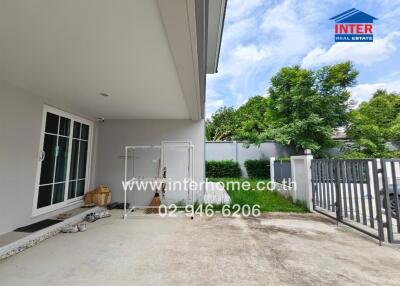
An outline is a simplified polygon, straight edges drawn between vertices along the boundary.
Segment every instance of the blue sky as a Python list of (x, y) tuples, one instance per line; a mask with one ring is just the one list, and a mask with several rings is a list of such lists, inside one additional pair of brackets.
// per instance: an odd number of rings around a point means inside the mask
[[(240, 106), (250, 97), (256, 95), (267, 95), (270, 77), (276, 73), (281, 67), (298, 64), (306, 68), (315, 69), (323, 65), (331, 64), (350, 59), (360, 73), (356, 85), (351, 88), (352, 98), (358, 102), (368, 100), (376, 89), (385, 88), (391, 91), (400, 91), (400, 0), (389, 0), (372, 1), (304, 0), (300, 1), (290, 0), (228, 0), (221, 50), (218, 73), (213, 75), (207, 75), (207, 91), (206, 112), (207, 118), (217, 109), (222, 106)], [(351, 8), (356, 8), (379, 19), (374, 24), (374, 43), (334, 43), (334, 22), (328, 19)]]

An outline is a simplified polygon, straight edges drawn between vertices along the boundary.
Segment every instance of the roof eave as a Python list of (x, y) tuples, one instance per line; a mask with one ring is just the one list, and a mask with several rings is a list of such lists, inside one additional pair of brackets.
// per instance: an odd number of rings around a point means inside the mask
[(226, 9), (227, 0), (214, 0), (209, 2), (208, 13), (208, 24), (207, 47), (207, 74), (212, 74), (218, 72), (218, 65), (223, 31)]

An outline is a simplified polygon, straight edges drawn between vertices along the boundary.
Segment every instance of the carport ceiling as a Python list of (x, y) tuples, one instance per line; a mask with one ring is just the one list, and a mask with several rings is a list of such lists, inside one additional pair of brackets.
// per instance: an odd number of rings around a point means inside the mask
[[(23, 0), (0, 0), (0, 80), (25, 90), (35, 95), (44, 97), (48, 102), (67, 107), (71, 110), (77, 110), (89, 117), (120, 118), (191, 118), (176, 70), (157, 2), (152, 0), (120, 0), (116, 1), (102, 0), (41, 0), (37, 1)], [(175, 17), (188, 17), (178, 13)], [(101, 96), (100, 93), (107, 93), (108, 97)]]

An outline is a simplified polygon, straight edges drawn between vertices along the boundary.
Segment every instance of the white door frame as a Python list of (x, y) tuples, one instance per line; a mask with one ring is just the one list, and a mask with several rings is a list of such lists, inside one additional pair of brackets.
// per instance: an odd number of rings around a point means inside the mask
[[(86, 166), (85, 185), (84, 194), (88, 191), (90, 183), (91, 167), (92, 155), (94, 122), (86, 119), (50, 106), (44, 105), (43, 107), (42, 122), (38, 154), (37, 159), (37, 168), (32, 210), (32, 217), (38, 216), (44, 214), (63, 208), (70, 205), (82, 202), (84, 196), (77, 197), (70, 199), (67, 198), (69, 185), (67, 182), (69, 181), (69, 173), (72, 147), (73, 127), (73, 122), (76, 121), (83, 123), (89, 126), (88, 146)], [(42, 153), (44, 141), (46, 121), (47, 112), (53, 113), (60, 116), (65, 117), (71, 120), (70, 129), (69, 148), (67, 165), (66, 186), (64, 196), (64, 201), (37, 209), (37, 204), (40, 180), (41, 168), (42, 162), (40, 158)]]

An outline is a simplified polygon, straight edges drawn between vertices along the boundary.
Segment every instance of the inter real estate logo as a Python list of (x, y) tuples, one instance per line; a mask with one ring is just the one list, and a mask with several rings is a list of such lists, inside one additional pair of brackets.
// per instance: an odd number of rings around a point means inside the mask
[(378, 19), (372, 16), (354, 8), (348, 10), (329, 19), (335, 21), (335, 42), (373, 42), (373, 21)]

